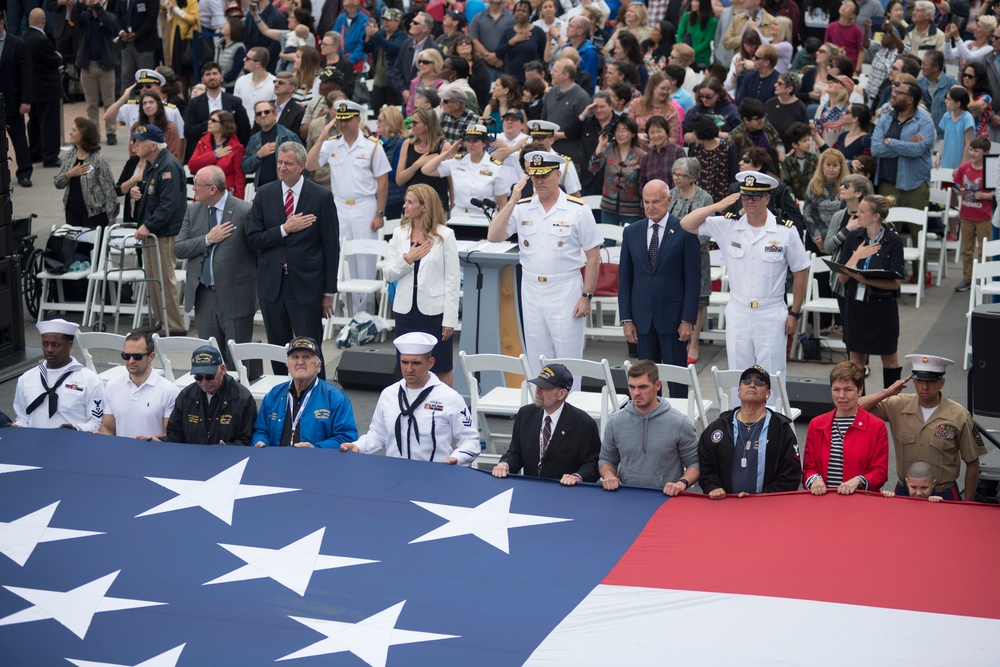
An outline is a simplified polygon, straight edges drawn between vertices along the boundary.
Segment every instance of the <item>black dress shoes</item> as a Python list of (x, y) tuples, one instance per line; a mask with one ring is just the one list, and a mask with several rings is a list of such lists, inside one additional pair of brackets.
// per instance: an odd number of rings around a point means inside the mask
[(27, 177), (19, 177), (17, 180), (19, 186), (29, 188), (33, 186), (31, 179)]

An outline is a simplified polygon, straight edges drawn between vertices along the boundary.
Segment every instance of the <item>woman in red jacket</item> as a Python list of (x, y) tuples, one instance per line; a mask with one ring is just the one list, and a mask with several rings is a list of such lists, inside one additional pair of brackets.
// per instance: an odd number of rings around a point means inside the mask
[(888, 458), (888, 438), (885, 423), (859, 407), (858, 400), (864, 386), (864, 371), (852, 362), (846, 361), (836, 365), (830, 375), (832, 396), (836, 409), (813, 419), (808, 426), (803, 465), (803, 485), (814, 495), (824, 495), (829, 488), (835, 488), (839, 494), (850, 495), (859, 489), (877, 492), (887, 480)]
[(245, 193), (246, 177), (241, 165), (245, 149), (236, 136), (236, 123), (233, 115), (229, 111), (219, 110), (211, 113), (208, 123), (208, 132), (200, 138), (188, 163), (189, 170), (193, 175), (202, 167), (216, 165), (225, 172), (227, 189), (237, 198), (243, 199)]

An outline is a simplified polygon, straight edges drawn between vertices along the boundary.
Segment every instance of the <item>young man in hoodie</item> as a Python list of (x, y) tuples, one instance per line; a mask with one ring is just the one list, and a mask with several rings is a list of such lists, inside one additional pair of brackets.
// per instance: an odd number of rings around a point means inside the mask
[(670, 407), (669, 402), (658, 397), (661, 385), (656, 364), (649, 360), (641, 360), (628, 369), (628, 387), (632, 402), (609, 418), (605, 428), (599, 463), (599, 473), (605, 490), (613, 491), (622, 484), (661, 488), (666, 495), (675, 496), (691, 487), (700, 477), (698, 454), (698, 436), (692, 423), (686, 416)]

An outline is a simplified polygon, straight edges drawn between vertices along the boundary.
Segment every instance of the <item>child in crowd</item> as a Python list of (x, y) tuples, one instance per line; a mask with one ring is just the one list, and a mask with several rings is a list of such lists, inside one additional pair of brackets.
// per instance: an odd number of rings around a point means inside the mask
[[(932, 470), (929, 464), (923, 461), (915, 461), (909, 467), (904, 481), (907, 487), (909, 497), (925, 499), (936, 503), (944, 500), (940, 495), (931, 495), (938, 480), (932, 478)], [(891, 490), (882, 490), (883, 497), (890, 498), (895, 497), (895, 492)]]
[(810, 124), (800, 122), (791, 124), (785, 135), (791, 150), (780, 168), (780, 177), (793, 193), (796, 199), (800, 201), (805, 199), (808, 185), (816, 169), (818, 162), (818, 157), (812, 150), (812, 130)]
[(963, 258), (963, 279), (955, 289), (959, 292), (969, 291), (971, 284), (973, 259), (979, 256), (984, 242), (990, 239), (991, 233), (992, 202), (994, 191), (985, 189), (984, 156), (990, 149), (991, 144), (989, 138), (980, 136), (971, 140), (968, 152), (969, 160), (961, 164), (955, 171), (953, 177), (956, 194), (960, 201), (959, 216), (961, 227)]
[(974, 134), (975, 122), (968, 110), (970, 99), (969, 93), (966, 89), (959, 86), (953, 86), (949, 91), (945, 99), (945, 104), (947, 112), (941, 119), (938, 126), (944, 133), (943, 143), (939, 157), (934, 166), (939, 168), (954, 169), (969, 159), (969, 145)]

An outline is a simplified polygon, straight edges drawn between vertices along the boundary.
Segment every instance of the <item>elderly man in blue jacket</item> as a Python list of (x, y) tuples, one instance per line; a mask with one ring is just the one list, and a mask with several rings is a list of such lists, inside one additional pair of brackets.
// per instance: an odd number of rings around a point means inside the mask
[(287, 345), (288, 370), (292, 381), (274, 387), (265, 397), (258, 414), (252, 440), (256, 447), (277, 446), (335, 448), (344, 443), (357, 441), (358, 433), (350, 400), (343, 392), (319, 377), (321, 362), (316, 341), (307, 337), (297, 337)]

